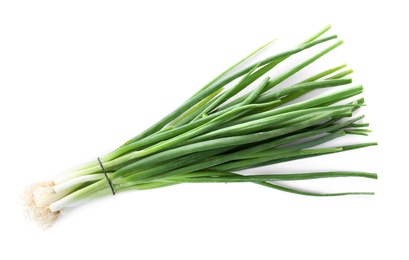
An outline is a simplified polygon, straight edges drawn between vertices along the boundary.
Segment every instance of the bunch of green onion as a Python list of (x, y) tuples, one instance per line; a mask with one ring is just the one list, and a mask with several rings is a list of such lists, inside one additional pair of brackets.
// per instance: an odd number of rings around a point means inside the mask
[[(370, 130), (366, 129), (368, 124), (360, 122), (363, 116), (353, 116), (353, 112), (365, 104), (363, 98), (345, 101), (363, 92), (362, 86), (346, 86), (335, 91), (306, 99), (298, 99), (316, 89), (337, 87), (350, 84), (352, 79), (344, 77), (353, 72), (344, 65), (328, 69), (295, 84), (280, 88), (273, 88), (343, 43), (335, 36), (323, 36), (331, 28), (328, 26), (297, 46), (288, 50), (271, 56), (253, 64), (244, 67), (242, 63), (269, 44), (264, 45), (228, 69), (194, 94), (179, 107), (158, 122), (110, 153), (100, 158), (103, 169), (97, 159), (91, 162), (56, 178), (51, 182), (40, 183), (29, 188), (24, 195), (27, 215), (43, 227), (50, 227), (64, 210), (90, 200), (126, 191), (151, 189), (184, 183), (249, 182), (279, 190), (297, 194), (316, 196), (334, 196), (356, 194), (374, 194), (369, 192), (317, 193), (293, 189), (274, 183), (276, 181), (306, 180), (319, 178), (352, 177), (378, 178), (375, 173), (335, 171), (291, 174), (278, 173), (266, 175), (242, 175), (238, 171), (246, 169), (377, 145), (374, 143), (365, 143), (327, 148), (314, 148), (314, 147), (349, 134), (366, 135)], [(271, 78), (264, 75), (288, 58), (326, 42), (332, 42), (332, 44), (294, 66), (287, 71)], [(257, 85), (248, 94), (239, 94), (240, 92), (257, 81)]]

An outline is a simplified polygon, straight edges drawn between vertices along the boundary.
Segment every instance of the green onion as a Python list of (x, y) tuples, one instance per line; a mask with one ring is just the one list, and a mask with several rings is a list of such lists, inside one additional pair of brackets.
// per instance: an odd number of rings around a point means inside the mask
[[(291, 193), (314, 196), (368, 195), (372, 192), (317, 193), (293, 189), (274, 183), (279, 182), (323, 178), (356, 177), (376, 179), (376, 173), (335, 171), (288, 174), (271, 172), (274, 168), (264, 175), (244, 175), (238, 171), (247, 169), (367, 147), (377, 143), (362, 143), (334, 147), (316, 148), (335, 139), (344, 138), (348, 135), (369, 135), (368, 123), (362, 123), (363, 115), (355, 117), (356, 110), (365, 105), (363, 99), (348, 100), (362, 93), (363, 89), (361, 85), (351, 85), (352, 80), (344, 77), (354, 72), (343, 64), (318, 73), (297, 83), (280, 88), (275, 87), (342, 44), (342, 40), (337, 40), (337, 35), (323, 36), (331, 28), (328, 26), (297, 46), (249, 65), (243, 66), (248, 59), (272, 42), (264, 45), (229, 68), (195, 93), (179, 107), (150, 127), (101, 159), (102, 168), (98, 161), (94, 160), (54, 179), (31, 187), (25, 192), (24, 199), (27, 214), (41, 226), (48, 229), (64, 210), (94, 199), (126, 191), (151, 189), (186, 183), (224, 183), (247, 182)], [(315, 53), (283, 73), (270, 78), (264, 75), (289, 58), (307, 49), (311, 49)], [(306, 98), (306, 94), (324, 88), (336, 89), (328, 93)], [(255, 87), (245, 95), (240, 93), (251, 86)], [(317, 51), (318, 46), (328, 42), (328, 46)]]

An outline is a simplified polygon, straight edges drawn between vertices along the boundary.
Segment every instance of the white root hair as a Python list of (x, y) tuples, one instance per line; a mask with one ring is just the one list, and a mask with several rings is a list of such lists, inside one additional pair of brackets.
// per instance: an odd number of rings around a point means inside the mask
[(54, 186), (54, 182), (42, 182), (30, 186), (26, 189), (21, 197), (23, 204), (25, 208), (25, 214), (27, 219), (33, 221), (40, 227), (45, 230), (51, 227), (62, 213), (60, 211), (52, 212), (49, 207), (49, 205), (52, 201), (52, 197), (55, 195)]

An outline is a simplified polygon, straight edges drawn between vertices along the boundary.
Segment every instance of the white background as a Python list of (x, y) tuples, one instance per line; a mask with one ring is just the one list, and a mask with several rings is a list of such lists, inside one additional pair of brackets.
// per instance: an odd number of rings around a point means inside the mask
[[(408, 222), (407, 121), (406, 106), (408, 43), (406, 26), (409, 22), (402, 1), (196, 1), (0, 1), (0, 58), (1, 170), (0, 259), (313, 259), (408, 259)], [(318, 65), (324, 68), (346, 62), (355, 70), (354, 79), (356, 83), (364, 83), (367, 106), (363, 110), (374, 132), (369, 138), (345, 139), (349, 142), (379, 140), (379, 147), (269, 167), (269, 172), (298, 172), (318, 170), (359, 170), (379, 173), (379, 181), (352, 179), (294, 183), (298, 187), (326, 192), (353, 190), (377, 192), (375, 196), (326, 198), (304, 197), (285, 193), (250, 184), (224, 184), (182, 185), (156, 190), (127, 193), (93, 202), (81, 207), (60, 219), (53, 228), (45, 232), (25, 221), (18, 197), (26, 186), (34, 182), (52, 179), (55, 175), (107, 153), (160, 118), (220, 72), (265, 42), (279, 36), (291, 36), (300, 41), (329, 23), (333, 25), (332, 31), (345, 40), (345, 44)], [(302, 73), (295, 78), (302, 80)]]

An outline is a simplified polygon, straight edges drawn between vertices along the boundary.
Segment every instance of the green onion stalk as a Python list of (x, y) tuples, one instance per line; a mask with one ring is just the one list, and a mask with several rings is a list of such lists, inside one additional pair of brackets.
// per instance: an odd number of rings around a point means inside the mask
[[(259, 175), (244, 175), (241, 170), (329, 154), (337, 153), (377, 145), (373, 142), (334, 147), (316, 148), (318, 146), (347, 135), (368, 135), (368, 124), (362, 122), (363, 115), (355, 116), (355, 111), (364, 105), (364, 99), (356, 96), (362, 93), (363, 89), (362, 85), (352, 85), (352, 80), (348, 76), (353, 72), (344, 64), (331, 68), (287, 86), (276, 88), (276, 86), (344, 43), (335, 35), (325, 36), (330, 26), (323, 29), (297, 46), (250, 64), (248, 60), (271, 43), (267, 43), (226, 70), (199, 90), (176, 109), (162, 119), (109, 154), (57, 177), (53, 181), (41, 183), (29, 187), (23, 196), (27, 215), (44, 228), (49, 228), (65, 210), (94, 199), (127, 191), (152, 189), (185, 183), (222, 183), (247, 182), (291, 193), (312, 196), (371, 195), (371, 192), (320, 193), (289, 188), (275, 182), (342, 177), (359, 177), (376, 179), (377, 175), (373, 173), (337, 171), (297, 173), (298, 174), (270, 173)], [(296, 56), (308, 49), (315, 53), (302, 60), (283, 73), (270, 77), (265, 75), (290, 57)], [(307, 98), (304, 95), (321, 88), (334, 88), (333, 91)], [(243, 90), (250, 86), (252, 90), (242, 95)]]

